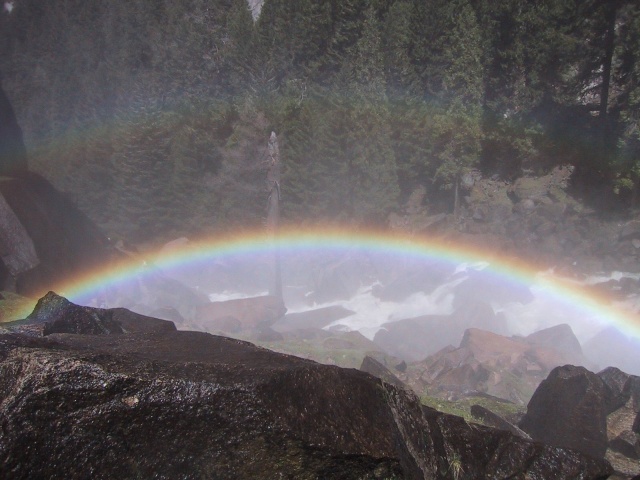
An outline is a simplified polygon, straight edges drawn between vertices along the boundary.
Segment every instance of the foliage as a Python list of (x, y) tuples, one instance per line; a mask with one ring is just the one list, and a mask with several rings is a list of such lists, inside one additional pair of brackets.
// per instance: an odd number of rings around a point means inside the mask
[(471, 422), (482, 423), (480, 420), (472, 416), (470, 412), (472, 406), (476, 404), (485, 407), (509, 421), (513, 423), (517, 423), (516, 419), (521, 416), (526, 412), (527, 407), (504, 401), (494, 400), (488, 397), (468, 397), (455, 401), (451, 401), (427, 395), (423, 395), (420, 399), (423, 404), (445, 413), (463, 417), (466, 421)]
[(46, 176), (110, 233), (140, 241), (156, 236), (167, 237), (242, 224), (259, 224), (264, 214), (264, 186), (261, 156), (272, 130), (278, 134), (283, 162), (282, 207), (284, 220), (327, 220), (380, 224), (419, 186), (425, 189), (432, 207), (454, 208), (457, 179), (471, 167), (510, 179), (547, 170), (555, 164), (576, 164), (579, 182), (605, 187), (626, 201), (635, 202), (640, 185), (640, 91), (640, 4), (631, 0), (540, 0), (535, 2), (474, 0), (267, 0), (255, 22), (244, 0), (214, 0), (105, 2), (22, 0), (11, 13), (0, 14), (0, 71), (23, 130), (32, 168)]

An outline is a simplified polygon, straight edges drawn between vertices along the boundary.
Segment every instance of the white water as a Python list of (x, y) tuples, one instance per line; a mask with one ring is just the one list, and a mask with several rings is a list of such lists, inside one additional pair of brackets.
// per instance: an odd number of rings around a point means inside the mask
[(324, 328), (329, 329), (337, 327), (344, 330), (357, 330), (371, 340), (384, 323), (425, 315), (444, 315), (453, 313), (453, 302), (454, 296), (450, 289), (456, 284), (462, 283), (464, 278), (442, 285), (430, 294), (419, 292), (412, 294), (400, 303), (381, 300), (372, 294), (373, 285), (362, 287), (353, 298), (347, 301), (326, 303), (315, 308), (333, 305), (341, 305), (348, 309), (356, 312), (356, 314), (332, 323)]
[[(430, 293), (418, 292), (412, 294), (400, 302), (382, 300), (374, 295), (374, 287), (380, 283), (362, 285), (350, 299), (332, 301), (316, 304), (300, 304), (289, 306), (288, 313), (295, 313), (338, 305), (355, 312), (355, 314), (327, 325), (324, 329), (336, 329), (346, 331), (358, 331), (371, 340), (384, 323), (426, 315), (448, 315), (453, 313), (454, 309), (455, 288), (470, 278), (468, 273), (473, 271), (480, 272), (490, 265), (486, 262), (478, 262), (473, 264), (463, 263), (457, 266), (447, 280)], [(558, 297), (549, 294), (548, 288), (534, 282), (528, 287), (534, 299), (525, 303), (500, 299), (487, 298), (486, 302), (492, 307), (495, 313), (504, 314), (511, 334), (525, 336), (542, 329), (565, 323), (570, 325), (579, 341), (583, 344), (606, 326), (604, 320), (584, 309), (579, 309), (574, 304), (560, 301)], [(609, 275), (594, 275), (581, 282), (584, 285), (591, 285), (624, 278), (640, 279), (640, 274), (631, 274), (623, 272), (613, 272)], [(218, 301), (255, 296), (239, 292), (226, 291), (209, 294), (211, 301)], [(634, 306), (640, 311), (640, 297), (635, 297), (626, 301), (626, 306)], [(553, 273), (545, 272), (543, 276), (548, 276)]]

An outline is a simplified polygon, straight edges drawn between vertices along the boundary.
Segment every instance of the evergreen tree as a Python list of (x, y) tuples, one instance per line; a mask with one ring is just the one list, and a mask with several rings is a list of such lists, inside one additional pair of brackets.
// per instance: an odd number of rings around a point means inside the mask
[(232, 132), (222, 152), (222, 163), (216, 175), (211, 179), (210, 186), (215, 199), (214, 207), (216, 215), (216, 221), (228, 226), (237, 227), (248, 227), (260, 225), (264, 222), (267, 195), (266, 182), (267, 142), (270, 134), (264, 114), (258, 110), (252, 97), (248, 96), (241, 105), (237, 119), (234, 123)]
[[(481, 36), (475, 13), (467, 0), (446, 1), (436, 0), (428, 3), (420, 2), (415, 4), (412, 28), (413, 39), (412, 56), (417, 78), (422, 86), (425, 100), (431, 109), (432, 120), (428, 134), (432, 143), (432, 158), (427, 160), (431, 165), (426, 166), (432, 173), (432, 180), (436, 185), (456, 193), (457, 182), (461, 173), (477, 164), (480, 154), (481, 130), (480, 126), (483, 91), (483, 70), (481, 62)], [(458, 196), (454, 196), (454, 206)]]
[(112, 158), (113, 164), (115, 185), (112, 193), (110, 209), (111, 219), (109, 223), (113, 232), (132, 241), (142, 241), (152, 239), (173, 226), (169, 214), (171, 198), (170, 192), (171, 174), (171, 165), (169, 155), (169, 143), (171, 127), (168, 117), (158, 102), (157, 92), (149, 92), (141, 85), (131, 96), (131, 102), (121, 116), (121, 120), (126, 132), (115, 150)]
[(349, 205), (355, 218), (370, 221), (378, 222), (384, 219), (386, 214), (395, 207), (399, 191), (396, 162), (392, 146), (389, 124), (390, 119), (386, 94), (386, 80), (384, 74), (384, 58), (381, 39), (382, 27), (374, 8), (366, 9), (362, 34), (351, 52), (352, 59), (347, 61), (345, 75), (349, 80), (348, 91), (353, 103), (349, 113), (350, 124), (347, 155), (347, 177), (349, 185)]

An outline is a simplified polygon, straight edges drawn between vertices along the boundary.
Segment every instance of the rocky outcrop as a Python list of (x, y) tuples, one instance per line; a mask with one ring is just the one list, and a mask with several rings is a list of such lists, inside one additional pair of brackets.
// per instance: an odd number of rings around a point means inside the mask
[(640, 377), (629, 374), (615, 367), (608, 367), (598, 373), (598, 375), (605, 383), (608, 386), (610, 395), (606, 399), (606, 406), (608, 414), (613, 412), (626, 405), (631, 399), (632, 403), (640, 412)]
[(640, 474), (640, 414), (640, 377), (628, 374), (616, 368), (610, 367), (598, 373), (598, 375), (610, 389), (611, 394), (606, 404), (607, 412), (607, 433), (609, 441), (609, 449), (605, 457), (611, 462), (617, 472), (630, 476)]
[(46, 296), (39, 300), (34, 310), (27, 318), (25, 324), (43, 324), (43, 336), (55, 333), (90, 334), (109, 334), (124, 333), (121, 325), (112, 319), (110, 314), (100, 310), (76, 305), (50, 291)]
[(264, 296), (206, 303), (196, 307), (195, 319), (206, 331), (228, 333), (237, 333), (241, 331), (251, 331), (262, 326), (270, 326), (287, 313), (282, 299), (274, 296), (266, 295)]
[(568, 365), (554, 370), (535, 393), (529, 404), (527, 413), (520, 423), (520, 427), (537, 440), (576, 449), (597, 456), (606, 458), (614, 467), (616, 474), (615, 478), (624, 479), (640, 474), (640, 432), (634, 430), (634, 425), (640, 417), (640, 378), (610, 367), (596, 374), (583, 368)]
[(50, 292), (39, 300), (32, 313), (25, 319), (5, 324), (9, 331), (26, 334), (32, 336), (47, 336), (60, 333), (87, 335), (108, 335), (128, 333), (160, 333), (177, 330), (173, 322), (137, 314), (123, 308), (105, 309), (80, 306), (73, 303), (53, 292)]
[(428, 315), (386, 323), (382, 327), (374, 337), (374, 342), (390, 354), (411, 362), (420, 361), (450, 345), (458, 345), (467, 329), (475, 327), (484, 329), (499, 333), (507, 333), (506, 321), (503, 315), (494, 313), (493, 309), (486, 303), (471, 300), (465, 305), (461, 305), (452, 315)]
[(536, 390), (528, 405), (526, 414), (518, 426), (535, 440), (578, 450), (599, 458), (604, 457), (608, 446), (606, 400), (609, 393), (608, 388), (601, 378), (584, 368), (568, 365), (555, 368)]
[(471, 415), (476, 418), (483, 421), (484, 424), (498, 429), (507, 431), (517, 436), (530, 440), (532, 438), (519, 428), (497, 414), (486, 408), (480, 405), (475, 404), (471, 406), (470, 411)]
[[(422, 407), (433, 433), (435, 449), (439, 459), (443, 459), (440, 470), (442, 477), (449, 478), (498, 479), (525, 478), (555, 479), (580, 478), (598, 478), (603, 480), (609, 476), (611, 469), (587, 472), (582, 470), (586, 464), (578, 465), (579, 460), (572, 455), (581, 455), (574, 451), (557, 449), (550, 446), (532, 442), (516, 436), (508, 432), (465, 422), (462, 418), (444, 414), (428, 407)], [(528, 464), (528, 471), (524, 472), (513, 464)], [(601, 460), (590, 458), (587, 464), (598, 465)], [(566, 457), (562, 452), (571, 452), (571, 457)]]
[(573, 361), (567, 363), (574, 363), (575, 359), (582, 358), (583, 354), (581, 346), (571, 327), (567, 324), (563, 324), (540, 330), (529, 335), (523, 340), (527, 343), (536, 346), (548, 347), (562, 353), (569, 358), (573, 357)]
[(608, 464), (573, 451), (533, 443), (504, 432), (466, 423), (463, 419), (421, 407), (416, 397), (363, 372), (322, 365), (290, 356), (277, 354), (244, 342), (199, 332), (168, 331), (89, 335), (58, 333), (39, 338), (16, 334), (0, 336), (0, 421), (3, 429), (0, 444), (0, 475), (4, 478), (153, 478), (355, 478), (451, 478), (464, 472), (464, 478), (574, 478), (603, 479), (612, 471)]
[(366, 372), (386, 382), (399, 388), (405, 388), (405, 386), (401, 380), (395, 375), (383, 364), (371, 356), (366, 355), (360, 367), (360, 371)]
[[(529, 338), (507, 337), (484, 330), (474, 328), (466, 330), (458, 348), (446, 348), (422, 361), (410, 365), (405, 381), (418, 391), (425, 389), (432, 395), (452, 399), (462, 397), (480, 392), (508, 400), (518, 404), (526, 404), (540, 383), (554, 367), (570, 362), (573, 356), (562, 351), (529, 340)], [(544, 337), (543, 333), (537, 337)]]

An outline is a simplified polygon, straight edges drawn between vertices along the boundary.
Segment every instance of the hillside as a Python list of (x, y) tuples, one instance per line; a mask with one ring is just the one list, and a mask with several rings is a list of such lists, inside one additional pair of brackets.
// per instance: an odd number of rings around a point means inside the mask
[(265, 0), (255, 21), (245, 0), (133, 3), (67, 1), (60, 4), (18, 0), (0, 13), (0, 68), (3, 85), (22, 126), (31, 168), (66, 193), (110, 236), (132, 242), (154, 241), (242, 225), (260, 225), (266, 199), (263, 166), (265, 147), (272, 130), (280, 137), (283, 168), (282, 195), (283, 220), (291, 222), (328, 220), (363, 225), (386, 225), (390, 213), (398, 213), (415, 191), (425, 192), (420, 205), (431, 214), (467, 212), (470, 217), (488, 218), (501, 212), (479, 203), (475, 192), (467, 202), (469, 180), (478, 174), (496, 184), (524, 179), (517, 193), (527, 189), (527, 178), (550, 173), (555, 166), (569, 165), (575, 169), (570, 181), (571, 192), (598, 209), (624, 211), (635, 206), (637, 179), (638, 44), (639, 4), (629, 0), (614, 2), (550, 0), (538, 3), (471, 1)]

